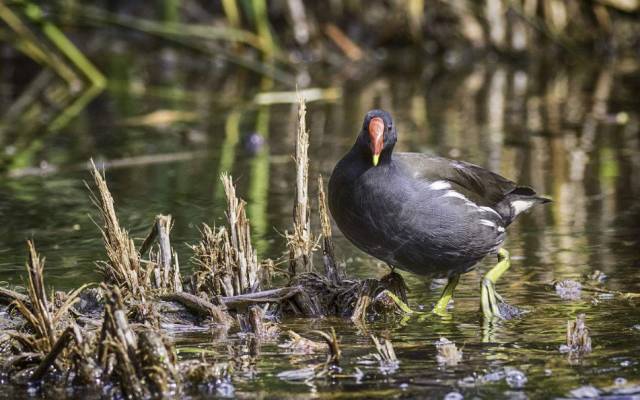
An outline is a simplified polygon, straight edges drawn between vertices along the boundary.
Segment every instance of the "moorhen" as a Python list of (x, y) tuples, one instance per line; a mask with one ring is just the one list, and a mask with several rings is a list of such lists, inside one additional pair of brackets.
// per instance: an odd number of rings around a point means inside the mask
[(497, 174), (473, 164), (424, 154), (392, 152), (398, 136), (390, 114), (382, 110), (371, 110), (365, 116), (362, 128), (352, 148), (336, 165), (329, 181), (329, 207), (333, 217), (343, 234), (360, 249), (390, 265), (420, 275), (449, 278), (447, 284), (433, 311), (439, 314), (444, 313), (461, 274), (467, 272), (488, 254), (497, 254), (498, 262), (484, 277), (481, 286), (481, 307), (485, 317), (500, 317), (502, 300), (495, 290), (495, 282), (510, 266), (508, 252), (501, 247), (505, 239), (505, 229), (519, 214), (537, 204), (545, 203), (551, 200), (536, 195), (532, 188), (520, 186)]

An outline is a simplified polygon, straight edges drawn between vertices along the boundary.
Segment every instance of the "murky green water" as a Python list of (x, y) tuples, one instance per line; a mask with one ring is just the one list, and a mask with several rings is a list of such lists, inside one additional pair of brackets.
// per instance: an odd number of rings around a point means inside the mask
[[(327, 178), (336, 161), (351, 145), (366, 110), (380, 106), (393, 113), (400, 137), (397, 149), (426, 152), (473, 161), (552, 196), (555, 202), (520, 218), (510, 229), (506, 247), (513, 257), (512, 267), (497, 287), (510, 303), (531, 311), (521, 318), (487, 326), (477, 313), (480, 275), (490, 264), (490, 259), (462, 278), (450, 319), (430, 316), (388, 321), (375, 321), (363, 328), (341, 319), (289, 319), (283, 325), (304, 335), (314, 329), (336, 328), (343, 347), (343, 379), (293, 382), (278, 378), (278, 373), (325, 360), (323, 355), (291, 355), (273, 343), (262, 343), (254, 367), (236, 370), (233, 380), (238, 397), (285, 398), (328, 397), (442, 397), (456, 391), (468, 398), (528, 398), (577, 396), (573, 390), (589, 385), (612, 397), (640, 396), (640, 312), (637, 300), (624, 300), (583, 291), (580, 300), (562, 300), (551, 287), (551, 282), (564, 279), (582, 280), (598, 269), (606, 274), (605, 288), (627, 292), (640, 292), (640, 111), (638, 65), (628, 60), (575, 67), (543, 62), (519, 66), (491, 62), (436, 64), (407, 60), (401, 54), (386, 68), (333, 71), (314, 84), (343, 90), (338, 101), (309, 103), (308, 126), (311, 131), (312, 177), (321, 172)], [(294, 105), (255, 106), (252, 100), (261, 82), (251, 75), (215, 69), (210, 62), (179, 53), (147, 50), (146, 57), (135, 57), (117, 46), (96, 55), (96, 61), (113, 80), (108, 90), (59, 135), (40, 137), (42, 145), (32, 158), (61, 166), (61, 171), (38, 176), (3, 178), (0, 183), (0, 280), (12, 286), (22, 284), (26, 239), (33, 238), (47, 260), (46, 280), (60, 290), (99, 280), (93, 261), (105, 259), (99, 231), (91, 219), (97, 217), (83, 183), (90, 176), (82, 167), (88, 158), (114, 160), (146, 154), (181, 154), (178, 160), (117, 166), (106, 171), (122, 224), (142, 239), (156, 213), (171, 213), (177, 222), (171, 236), (185, 271), (191, 254), (186, 244), (197, 241), (199, 223), (223, 221), (223, 193), (217, 175), (229, 170), (237, 181), (239, 194), (246, 199), (260, 256), (279, 257), (285, 249), (280, 233), (290, 226), (294, 172), (292, 162), (296, 110)], [(574, 361), (558, 350), (565, 341), (566, 322), (585, 312), (593, 343), (593, 352)], [(338, 256), (347, 263), (348, 274), (360, 277), (381, 276), (387, 272), (384, 266), (355, 249), (336, 231)], [(383, 371), (366, 356), (373, 351), (369, 334), (390, 338), (401, 364), (394, 371)], [(441, 289), (406, 273), (412, 309), (430, 308)], [(463, 361), (455, 367), (438, 366), (434, 342), (443, 335), (463, 348)], [(203, 345), (226, 354), (228, 344), (243, 345), (239, 337), (218, 341), (209, 332), (175, 337), (179, 345)], [(185, 111), (172, 125), (144, 124), (130, 118), (165, 109)], [(250, 154), (243, 138), (255, 131), (266, 141), (256, 154)], [(201, 77), (209, 71), (211, 82), (202, 84)], [(5, 396), (23, 395), (10, 390)]]

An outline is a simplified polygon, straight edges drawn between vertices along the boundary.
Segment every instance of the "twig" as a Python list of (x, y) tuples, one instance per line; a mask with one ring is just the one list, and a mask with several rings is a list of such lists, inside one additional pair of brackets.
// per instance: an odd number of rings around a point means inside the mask
[(26, 304), (29, 303), (29, 298), (25, 295), (12, 290), (0, 287), (0, 303), (5, 304), (9, 304), (14, 301), (17, 300), (21, 301)]
[(191, 311), (198, 315), (212, 318), (214, 322), (226, 326), (230, 325), (231, 318), (225, 311), (224, 309), (206, 300), (192, 294), (184, 292), (177, 292), (175, 293), (171, 293), (160, 296), (160, 299), (178, 302)]

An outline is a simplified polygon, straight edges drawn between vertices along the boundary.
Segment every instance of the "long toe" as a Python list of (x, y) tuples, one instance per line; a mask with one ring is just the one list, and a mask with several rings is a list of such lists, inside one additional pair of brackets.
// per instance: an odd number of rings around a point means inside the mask
[(502, 319), (502, 315), (500, 309), (500, 303), (503, 302), (502, 297), (496, 292), (494, 283), (490, 280), (485, 278), (482, 283), (481, 290), (481, 301), (482, 311), (485, 318), (490, 319), (498, 318)]

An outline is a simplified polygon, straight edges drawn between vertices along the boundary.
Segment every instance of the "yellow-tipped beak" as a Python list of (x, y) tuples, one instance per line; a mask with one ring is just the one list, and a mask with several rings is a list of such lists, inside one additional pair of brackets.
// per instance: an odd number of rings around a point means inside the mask
[(373, 165), (377, 166), (379, 162), (379, 158), (380, 154), (383, 149), (384, 145), (384, 131), (385, 127), (384, 122), (381, 118), (377, 117), (371, 119), (368, 127), (370, 139), (371, 152), (373, 156)]

